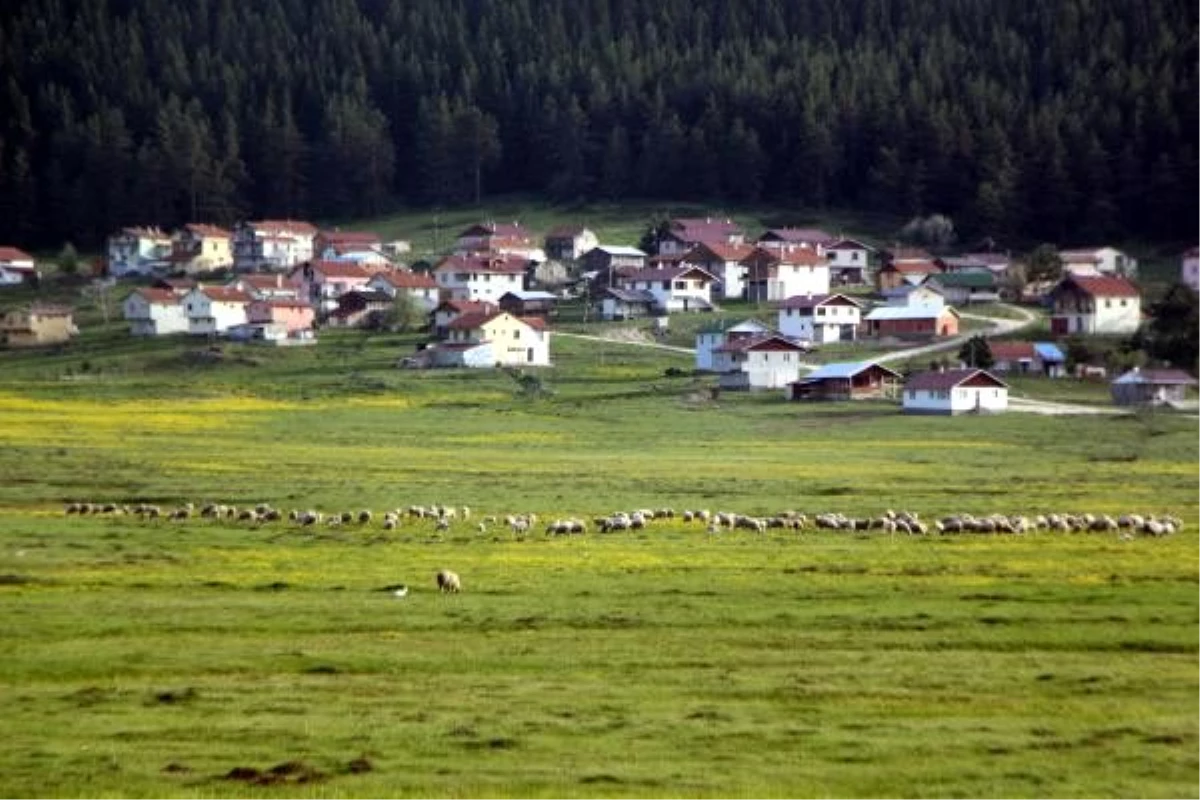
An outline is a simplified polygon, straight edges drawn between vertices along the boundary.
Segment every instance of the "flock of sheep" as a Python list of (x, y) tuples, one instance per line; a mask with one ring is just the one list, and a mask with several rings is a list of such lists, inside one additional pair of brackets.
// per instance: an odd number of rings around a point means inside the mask
[[(591, 529), (604, 533), (645, 529), (653, 521), (680, 519), (684, 523), (704, 525), (709, 534), (740, 530), (762, 533), (770, 529), (802, 530), (875, 531), (892, 534), (1021, 533), (1043, 531), (1116, 533), (1125, 538), (1137, 535), (1164, 536), (1183, 530), (1183, 520), (1171, 515), (1129, 513), (1114, 517), (1108, 514), (1062, 513), (976, 516), (968, 513), (953, 514), (927, 521), (914, 512), (889, 510), (875, 516), (853, 517), (838, 513), (819, 513), (811, 516), (791, 510), (768, 516), (753, 516), (727, 511), (685, 510), (678, 514), (672, 508), (626, 510), (592, 518), (591, 524), (577, 517), (553, 518), (544, 526), (546, 536), (586, 534)], [(193, 502), (166, 509), (156, 505), (74, 502), (65, 505), (66, 515), (129, 515), (144, 519), (187, 520), (193, 518), (246, 522), (256, 524), (287, 522), (300, 527), (374, 526), (377, 515), (369, 509), (327, 513), (311, 509), (283, 511), (264, 503), (246, 507), (211, 503), (197, 507)], [(486, 516), (473, 523), (469, 506), (428, 505), (413, 505), (381, 512), (378, 524), (383, 530), (395, 530), (403, 524), (430, 523), (436, 531), (448, 531), (453, 526), (471, 526), (485, 534), (491, 527), (503, 525), (518, 537), (534, 532), (539, 521), (535, 513)]]

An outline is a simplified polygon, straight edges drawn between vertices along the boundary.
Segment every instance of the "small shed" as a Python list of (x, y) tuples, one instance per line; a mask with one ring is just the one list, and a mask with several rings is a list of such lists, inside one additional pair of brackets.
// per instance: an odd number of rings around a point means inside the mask
[(891, 398), (897, 396), (903, 376), (899, 373), (874, 361), (844, 362), (826, 364), (788, 386), (789, 400), (827, 400), (836, 401), (875, 398)]
[(523, 290), (519, 291), (510, 291), (501, 296), (498, 301), (500, 309), (518, 317), (535, 317), (545, 320), (553, 316), (555, 312), (557, 299), (555, 295), (549, 292), (533, 290)]
[(1124, 406), (1154, 406), (1185, 401), (1188, 388), (1197, 386), (1197, 381), (1184, 371), (1176, 369), (1142, 369), (1135, 367), (1112, 381), (1111, 390), (1114, 404)]

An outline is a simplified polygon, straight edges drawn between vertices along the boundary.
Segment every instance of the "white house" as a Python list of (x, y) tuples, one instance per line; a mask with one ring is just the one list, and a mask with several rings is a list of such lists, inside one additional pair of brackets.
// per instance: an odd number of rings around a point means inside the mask
[(500, 297), (510, 291), (519, 291), (525, 288), (524, 283), (528, 259), (523, 256), (491, 252), (471, 254), (456, 254), (443, 259), (432, 271), (442, 293), (452, 299), (498, 303)]
[(905, 413), (922, 414), (934, 414), (993, 413), (1006, 411), (1008, 404), (1008, 385), (986, 371), (979, 369), (956, 369), (941, 371), (928, 371), (915, 374), (905, 382), (903, 394), (903, 409)]
[(226, 332), (231, 327), (248, 323), (248, 307), (252, 301), (249, 294), (228, 287), (198, 286), (183, 296), (182, 301), (188, 320), (188, 331), (192, 334), (218, 334)]
[(108, 274), (112, 277), (120, 278), (132, 276), (151, 276), (154, 272), (168, 269), (173, 247), (171, 237), (161, 229), (148, 227), (132, 227), (125, 228), (109, 237), (107, 245)]
[(860, 241), (848, 238), (842, 238), (824, 248), (825, 253), (829, 260), (832, 281), (838, 285), (854, 285), (868, 282), (869, 258), (874, 249)]
[(749, 319), (730, 326), (724, 321), (703, 327), (698, 331), (696, 339), (696, 369), (710, 371), (714, 369), (713, 352), (728, 340), (744, 337), (759, 337), (773, 332), (768, 326), (756, 320)]
[(545, 238), (545, 252), (548, 258), (556, 260), (574, 260), (600, 245), (595, 233), (583, 225), (560, 226), (548, 233)]
[(946, 304), (946, 300), (943, 294), (933, 285), (921, 282), (913, 283), (906, 281), (900, 285), (882, 292), (886, 305), (891, 306), (918, 306), (922, 307), (941, 306)]
[(746, 284), (746, 298), (753, 302), (763, 302), (782, 301), (789, 297), (812, 294), (817, 295), (828, 294), (830, 289), (830, 270), (828, 258), (809, 248), (799, 248), (788, 251), (767, 250), (759, 247), (741, 262), (747, 267)]
[(233, 254), (235, 270), (242, 271), (268, 270), (273, 271), (286, 271), (299, 264), (312, 260), (314, 256), (314, 243), (318, 230), (308, 222), (289, 220), (262, 220), (241, 223), (233, 230)]
[(1188, 286), (1194, 291), (1200, 291), (1200, 247), (1194, 247), (1183, 253), (1181, 264), (1180, 281), (1184, 284)]
[(1103, 246), (1101, 247), (1072, 249), (1060, 251), (1059, 255), (1063, 263), (1064, 272), (1080, 275), (1105, 275), (1131, 278), (1137, 276), (1138, 261), (1113, 247)]
[(745, 276), (748, 268), (741, 262), (755, 249), (750, 244), (700, 243), (685, 254), (680, 263), (699, 267), (714, 276), (715, 281), (712, 291), (719, 297), (724, 298), (741, 299), (745, 292)]
[(713, 370), (719, 374), (719, 387), (727, 389), (769, 389), (782, 388), (798, 380), (800, 366), (804, 351), (801, 346), (779, 334), (769, 333), (761, 336), (748, 336), (732, 338), (713, 350)]
[[(548, 366), (550, 362), (549, 346), (550, 334), (540, 319), (519, 318), (505, 312), (486, 312), (462, 315), (449, 324), (447, 340), (435, 347), (435, 363), (446, 366)], [(470, 355), (479, 344), (489, 344), (490, 363), (454, 363)]]
[(391, 270), (377, 273), (371, 277), (367, 284), (367, 288), (384, 293), (394, 298), (401, 295), (405, 295), (415, 302), (426, 312), (432, 312), (439, 304), (439, 290), (437, 282), (430, 274), (403, 270)]
[(391, 263), (382, 250), (382, 241), (377, 234), (365, 231), (344, 231), (335, 229), (320, 231), (314, 238), (313, 252), (316, 259), (331, 261), (353, 261), (360, 263), (387, 265)]
[(1069, 274), (1048, 294), (1052, 304), (1051, 319), (1051, 332), (1056, 335), (1085, 334), (1115, 335), (1135, 333), (1141, 323), (1140, 292), (1126, 278), (1107, 275), (1079, 275)]
[(16, 247), (6, 246), (0, 246), (0, 286), (11, 285), (17, 285), (31, 281), (37, 273), (35, 262), (32, 256)]
[(617, 276), (618, 288), (631, 292), (646, 292), (653, 296), (656, 310), (668, 313), (679, 311), (707, 311), (713, 308), (711, 298), (712, 274), (698, 267), (683, 265), (677, 267), (663, 268), (647, 268)]
[(140, 288), (126, 297), (122, 305), (124, 318), (130, 325), (130, 334), (136, 336), (153, 336), (189, 332), (189, 320), (180, 295), (167, 289), (151, 288)]
[(781, 333), (790, 338), (819, 344), (835, 342), (856, 340), (858, 327), (861, 321), (862, 305), (849, 296), (837, 293), (824, 295), (807, 295), (788, 298), (781, 305), (778, 314), (778, 328)]

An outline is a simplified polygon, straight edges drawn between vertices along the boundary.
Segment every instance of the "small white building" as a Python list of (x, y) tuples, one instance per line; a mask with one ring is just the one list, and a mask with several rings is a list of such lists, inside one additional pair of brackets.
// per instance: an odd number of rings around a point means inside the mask
[(1077, 275), (1102, 275), (1132, 278), (1137, 277), (1138, 261), (1123, 252), (1107, 246), (1088, 248), (1079, 248), (1060, 251), (1059, 255), (1062, 261), (1064, 272)]
[(969, 413), (996, 413), (1006, 411), (1008, 406), (1008, 385), (983, 369), (955, 369), (951, 370), (921, 372), (912, 376), (905, 382), (903, 394), (903, 409), (905, 413), (954, 415)]
[(1051, 332), (1056, 335), (1086, 334), (1091, 335), (1108, 335), (1131, 334), (1141, 325), (1141, 300), (1139, 290), (1125, 278), (1107, 275), (1081, 275), (1069, 274), (1049, 294), (1051, 305)]
[(836, 285), (855, 285), (867, 283), (869, 279), (869, 266), (870, 254), (875, 250), (860, 241), (848, 238), (842, 238), (825, 248), (825, 253), (829, 259), (832, 283)]
[(741, 337), (760, 337), (774, 332), (766, 325), (754, 319), (749, 319), (729, 326), (725, 320), (715, 324), (702, 327), (698, 332), (696, 338), (696, 354), (695, 361), (697, 370), (714, 371), (714, 352), (729, 340)]
[(180, 295), (167, 289), (151, 288), (140, 288), (126, 297), (122, 305), (124, 319), (130, 324), (130, 333), (134, 336), (154, 336), (189, 332), (189, 320)]
[(1195, 292), (1200, 292), (1200, 247), (1193, 247), (1184, 253), (1182, 257), (1181, 264), (1180, 281), (1189, 287)]
[(231, 327), (248, 323), (248, 307), (253, 300), (249, 294), (228, 287), (198, 286), (183, 296), (182, 301), (188, 320), (188, 332), (195, 335), (218, 334), (224, 333)]
[(788, 298), (781, 305), (778, 314), (778, 327), (780, 332), (790, 338), (818, 344), (856, 340), (862, 312), (861, 304), (849, 296), (835, 293), (823, 295), (807, 295)]
[(643, 269), (618, 276), (618, 287), (629, 292), (647, 292), (654, 298), (654, 310), (670, 313), (681, 311), (709, 311), (713, 309), (710, 293), (714, 278), (710, 273), (698, 267), (683, 265), (676, 267)]
[(741, 262), (747, 267), (746, 279), (746, 298), (753, 302), (765, 302), (782, 301), (792, 296), (829, 294), (830, 289), (830, 270), (828, 258), (809, 248), (799, 248), (788, 251), (767, 250), (759, 247)]
[(779, 334), (771, 333), (761, 336), (746, 336), (729, 339), (713, 351), (713, 370), (718, 373), (720, 388), (734, 390), (783, 388), (798, 380), (801, 361), (805, 351), (801, 346)]
[(163, 272), (169, 268), (173, 245), (171, 237), (161, 229), (150, 227), (132, 227), (125, 228), (109, 237), (107, 247), (108, 275), (115, 278), (134, 277), (147, 277), (157, 272)]
[(7, 246), (0, 246), (0, 286), (13, 285), (18, 285), (32, 281), (37, 272), (34, 258), (27, 253), (15, 247)]

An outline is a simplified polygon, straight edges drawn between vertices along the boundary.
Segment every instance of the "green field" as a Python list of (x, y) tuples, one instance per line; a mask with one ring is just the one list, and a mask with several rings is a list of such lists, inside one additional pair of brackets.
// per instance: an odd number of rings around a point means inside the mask
[[(0, 662), (1, 796), (1106, 796), (1198, 796), (1197, 424), (1188, 416), (904, 418), (890, 403), (794, 405), (773, 394), (710, 397), (707, 379), (665, 376), (668, 368), (691, 371), (689, 355), (558, 337), (537, 396), (503, 373), (395, 370), (417, 336), (327, 334), (316, 348), (274, 350), (223, 344), (219, 353), (189, 339), (133, 342), (113, 324), (55, 353), (0, 353), (0, 624), (7, 651)], [(660, 520), (637, 532), (546, 538), (544, 521), (640, 507), (868, 515), (891, 509), (921, 513), (1151, 512), (1183, 517), (1185, 531), (1162, 538), (1040, 532), (1023, 536), (851, 534), (817, 530), (707, 533), (702, 525)], [(283, 509), (374, 510), (376, 523), (341, 527), (63, 515), (64, 502), (272, 504)], [(471, 507), (471, 521), (440, 532), (427, 520), (381, 529), (382, 510), (431, 503)], [(542, 520), (526, 537), (482, 518), (529, 511)], [(443, 566), (463, 576), (463, 594), (438, 595), (432, 577)]]

